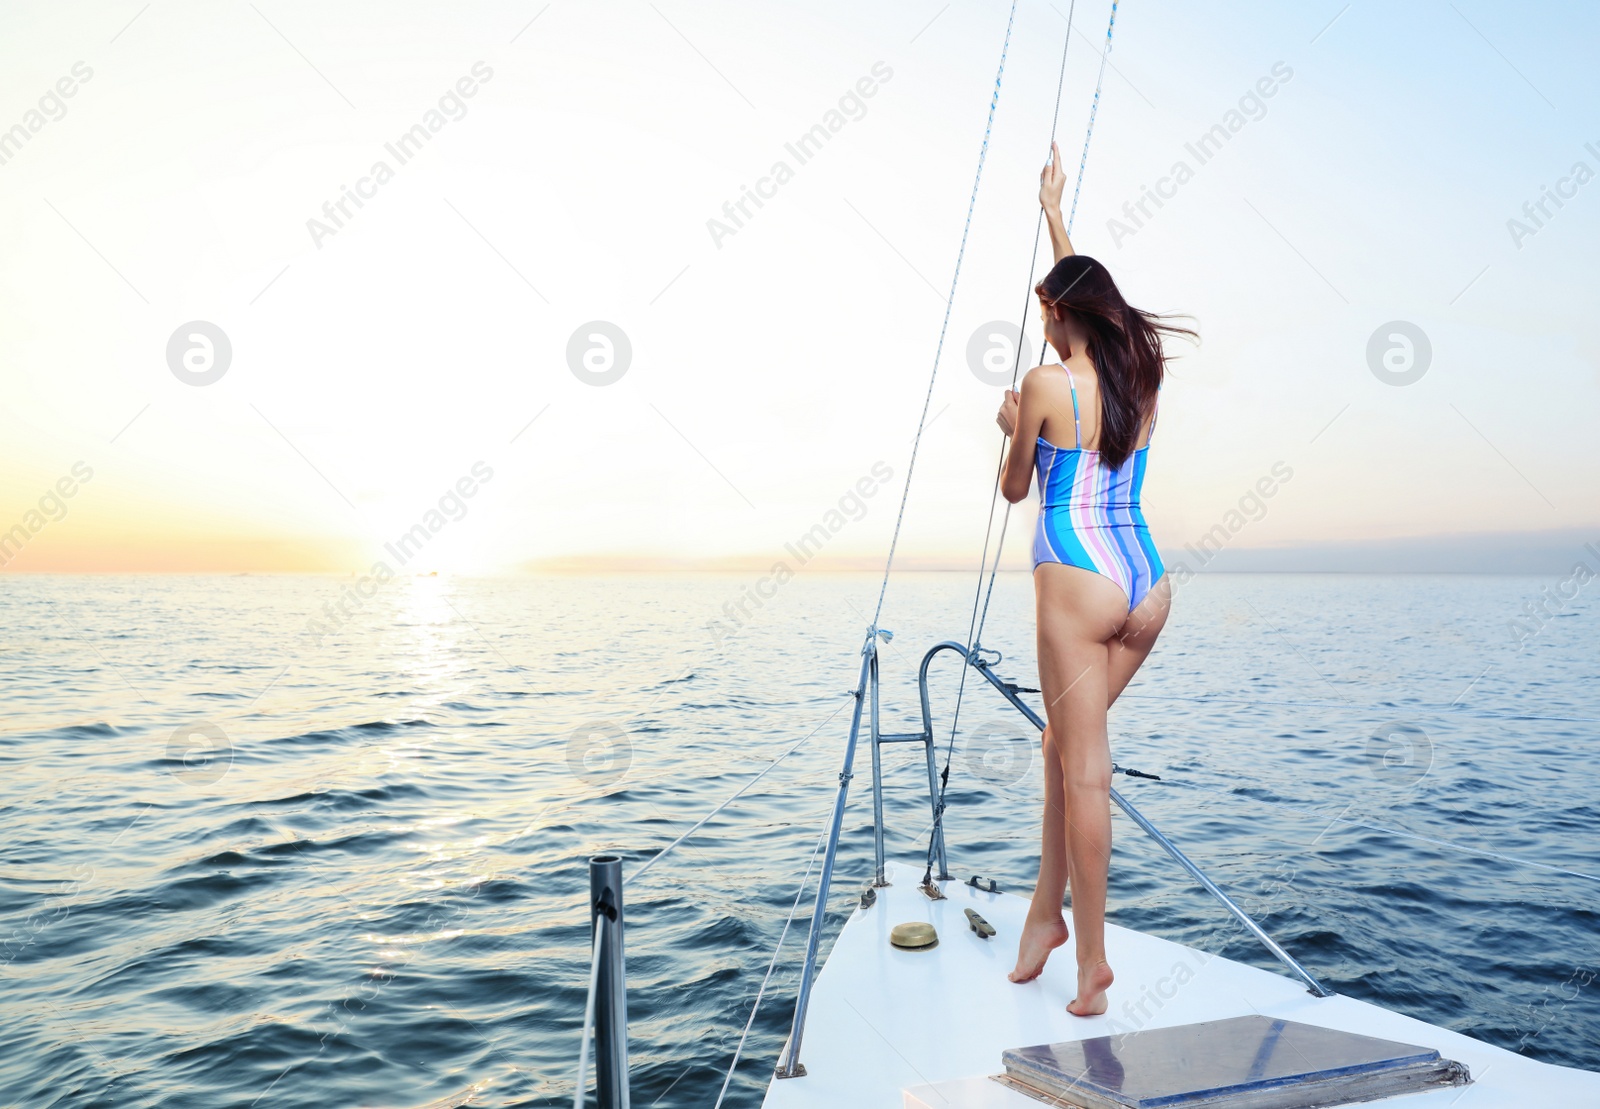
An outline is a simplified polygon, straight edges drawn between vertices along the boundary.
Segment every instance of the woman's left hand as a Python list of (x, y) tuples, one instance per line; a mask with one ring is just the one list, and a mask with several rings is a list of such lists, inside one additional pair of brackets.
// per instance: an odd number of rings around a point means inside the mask
[(996, 422), (1007, 437), (1014, 436), (1019, 410), (1020, 397), (1017, 391), (1008, 389), (997, 414)]
[(1041, 171), (1039, 201), (1047, 213), (1060, 212), (1065, 183), (1065, 173), (1061, 163), (1060, 153), (1056, 142), (1051, 143), (1051, 159)]

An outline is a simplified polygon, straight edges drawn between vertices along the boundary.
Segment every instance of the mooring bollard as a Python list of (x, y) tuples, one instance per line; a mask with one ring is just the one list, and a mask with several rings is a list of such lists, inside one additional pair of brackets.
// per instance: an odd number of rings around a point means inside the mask
[(591, 934), (596, 936), (601, 949), (595, 1008), (596, 1104), (602, 1109), (630, 1109), (628, 1077), (626, 987), (623, 937), (624, 931), (621, 858), (614, 855), (597, 855), (590, 858), (591, 900)]

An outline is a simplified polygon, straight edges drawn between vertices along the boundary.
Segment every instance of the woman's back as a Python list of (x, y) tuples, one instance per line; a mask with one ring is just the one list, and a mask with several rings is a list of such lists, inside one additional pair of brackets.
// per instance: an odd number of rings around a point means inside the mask
[[(1045, 403), (1045, 413), (1039, 437), (1048, 444), (1063, 449), (1076, 448), (1091, 452), (1098, 452), (1101, 420), (1101, 401), (1098, 374), (1092, 361), (1084, 353), (1075, 353), (1067, 362), (1041, 365), (1028, 371)], [(1135, 449), (1147, 447), (1154, 420), (1154, 412), (1144, 418)]]
[[(1078, 374), (1064, 364), (1037, 367), (1032, 373), (1047, 372), (1044, 378), (1032, 382), (1032, 395), (1047, 406), (1036, 443), (1035, 460), (1040, 507), (1032, 555), (1035, 570), (1042, 563), (1058, 563), (1093, 571), (1115, 581), (1126, 595), (1129, 611), (1136, 607), (1165, 571), (1142, 512), (1141, 494), (1154, 418), (1153, 412), (1140, 435), (1144, 441), (1116, 467), (1106, 463), (1084, 433), (1085, 415), (1098, 423), (1098, 405), (1086, 405), (1077, 384)], [(1067, 405), (1059, 404), (1059, 382), (1066, 383)], [(1065, 433), (1070, 412), (1070, 441)]]

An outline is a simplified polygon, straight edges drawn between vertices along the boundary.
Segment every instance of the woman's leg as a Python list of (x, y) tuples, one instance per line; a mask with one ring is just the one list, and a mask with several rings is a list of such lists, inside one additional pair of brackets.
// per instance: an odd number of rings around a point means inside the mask
[[(1013, 982), (1027, 982), (1039, 975), (1051, 951), (1070, 937), (1061, 909), (1068, 884), (1068, 847), (1065, 774), (1058, 746), (1048, 725), (1042, 736), (1044, 795), (1039, 875), (1019, 948), (1017, 966), (1008, 977)], [(1170, 608), (1170, 582), (1164, 576), (1107, 644), (1107, 703), (1114, 702), (1152, 649)], [(1062, 691), (1051, 686), (1068, 684), (1044, 680), (1047, 704), (1056, 701)], [(1043, 663), (1048, 651), (1041, 631), (1039, 645), (1042, 675), (1049, 669)], [(1109, 784), (1106, 804), (1101, 807), (1109, 813)], [(1040, 612), (1045, 611), (1044, 597), (1040, 596)]]
[(1104, 952), (1104, 910), (1111, 843), (1109, 804), (1111, 765), (1105, 719), (1110, 698), (1109, 644), (1128, 619), (1126, 595), (1112, 580), (1089, 570), (1046, 563), (1035, 572), (1041, 686), (1051, 733), (1059, 754), (1064, 780), (1067, 856), (1078, 967), (1078, 995), (1068, 1010), (1079, 1016), (1103, 1012), (1112, 974)]
[(1171, 595), (1170, 578), (1164, 574), (1129, 615), (1126, 623), (1108, 645), (1108, 701), (1113, 704), (1151, 651), (1169, 615)]
[(1042, 736), (1044, 798), (1039, 878), (1034, 891), (1019, 948), (1016, 967), (1007, 977), (1014, 982), (1029, 982), (1040, 974), (1051, 951), (1065, 942), (1070, 935), (1062, 911), (1068, 877), (1064, 771), (1051, 730), (1047, 727)]

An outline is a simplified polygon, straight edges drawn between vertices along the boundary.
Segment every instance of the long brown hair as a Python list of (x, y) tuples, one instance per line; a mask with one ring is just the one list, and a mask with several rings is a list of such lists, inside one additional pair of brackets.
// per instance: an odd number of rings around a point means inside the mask
[(1102, 461), (1113, 468), (1120, 467), (1133, 452), (1143, 421), (1151, 412), (1164, 375), (1166, 357), (1161, 343), (1164, 335), (1198, 336), (1193, 329), (1168, 323), (1168, 317), (1138, 310), (1127, 303), (1104, 265), (1086, 255), (1070, 255), (1061, 259), (1034, 289), (1044, 305), (1075, 314), (1089, 334), (1089, 351), (1098, 375), (1100, 403), (1099, 446)]

